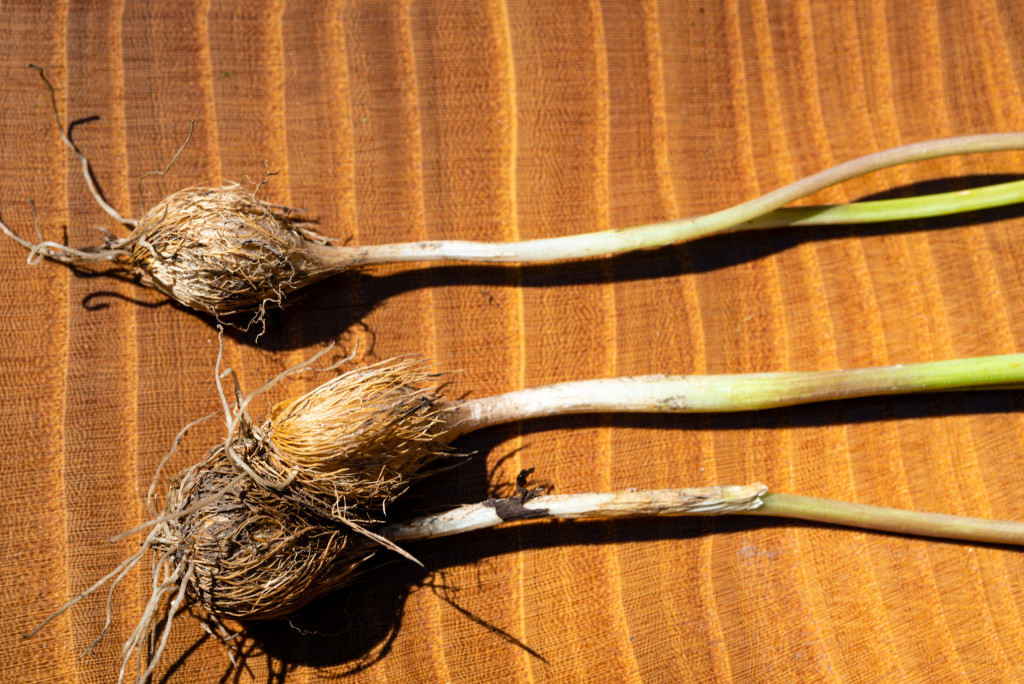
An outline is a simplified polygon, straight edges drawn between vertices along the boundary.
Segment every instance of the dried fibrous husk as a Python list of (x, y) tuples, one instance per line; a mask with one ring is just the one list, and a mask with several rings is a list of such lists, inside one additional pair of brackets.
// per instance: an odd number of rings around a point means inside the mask
[(380, 518), (387, 505), (416, 481), (437, 469), (429, 467), (442, 457), (453, 455), (447, 446), (446, 404), (433, 386), (437, 378), (421, 360), (406, 359), (387, 361), (344, 373), (300, 397), (276, 404), (260, 430), (263, 449), (254, 451), (248, 461), (253, 470), (271, 481), (290, 481), (283, 494), (323, 516), (366, 522)]
[(167, 512), (188, 511), (186, 515), (163, 523), (164, 531), (151, 544), (158, 554), (171, 554), (188, 572), (179, 573), (188, 579), (186, 591), (192, 602), (212, 616), (249, 621), (274, 619), (288, 614), (353, 580), (360, 565), (374, 553), (374, 542), (346, 527), (340, 527), (286, 501), (279, 493), (265, 489), (240, 472), (218, 446), (203, 463), (183, 471), (172, 484), (167, 503)]
[(313, 253), (318, 245), (315, 234), (300, 225), (288, 211), (260, 200), (237, 184), (218, 188), (190, 187), (170, 195), (142, 215), (132, 237), (124, 241), (131, 267), (143, 284), (161, 291), (179, 302), (219, 318), (242, 312), (262, 311), (267, 304), (279, 304), (285, 295), (329, 274), (322, 263)]

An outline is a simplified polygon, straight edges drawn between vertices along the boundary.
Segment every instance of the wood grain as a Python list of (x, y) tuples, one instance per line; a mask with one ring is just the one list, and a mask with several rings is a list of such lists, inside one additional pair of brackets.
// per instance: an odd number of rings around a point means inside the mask
[[(75, 162), (58, 140), (44, 86), (27, 64), (43, 64), (57, 88), (58, 103), (108, 200), (128, 215), (137, 215), (136, 178), (165, 166), (195, 120), (193, 139), (169, 174), (144, 182), (146, 206), (176, 188), (278, 173), (266, 188), (272, 200), (309, 209), (329, 236), (355, 244), (439, 238), (514, 240), (625, 226), (719, 209), (850, 158), (899, 144), (947, 135), (1024, 129), (1024, 4), (1009, 2), (674, 2), (607, 0), (444, 2), (32, 2), (17, 0), (1, 8), (0, 211), (5, 221), (30, 235), (34, 198), (44, 236), (80, 246), (98, 242), (97, 225), (117, 229), (90, 199)], [(537, 524), (413, 547), (427, 570), (382, 561), (359, 587), (330, 596), (294, 620), (258, 626), (247, 639), (245, 664), (257, 681), (454, 682), (692, 681), (1024, 681), (1024, 558), (1019, 551), (760, 520)], [(228, 335), (225, 356), (249, 388), (335, 341), (367, 362), (401, 354), (425, 355), (450, 372), (449, 396), (477, 396), (566, 379), (630, 374), (824, 369), (1020, 351), (1024, 340), (1024, 254), (1019, 245), (1019, 208), (911, 224), (740, 233), (616, 259), (542, 267), (387, 266), (331, 279), (271, 319), (267, 336)], [(122, 584), (113, 605), (113, 628), (92, 656), (76, 659), (104, 624), (104, 596), (86, 600), (30, 641), (20, 636), (130, 553), (138, 540), (105, 541), (148, 517), (143, 500), (155, 467), (184, 423), (215, 410), (215, 325), (129, 283), (45, 264), (30, 269), (16, 245), (0, 240), (0, 432), (3, 436), (0, 663), (10, 681), (102, 682), (116, 677), (119, 647), (139, 616), (149, 589), (141, 576)], [(396, 515), (470, 501), (505, 490), (524, 466), (557, 493), (630, 487), (674, 487), (763, 481), (775, 490), (968, 515), (1020, 519), (1024, 430), (1019, 392), (988, 392), (855, 401), (719, 417), (579, 417), (489, 429), (461, 441), (474, 458), (416, 489)], [(922, 163), (871, 175), (817, 195), (818, 202), (961, 188), (1022, 172), (1024, 154), (1002, 153)], [(236, 677), (221, 646), (188, 617), (177, 621), (161, 676), (169, 683)], [(214, 420), (189, 440), (171, 468), (194, 462), (222, 429)], [(305, 375), (281, 387), (280, 397), (314, 385)]]

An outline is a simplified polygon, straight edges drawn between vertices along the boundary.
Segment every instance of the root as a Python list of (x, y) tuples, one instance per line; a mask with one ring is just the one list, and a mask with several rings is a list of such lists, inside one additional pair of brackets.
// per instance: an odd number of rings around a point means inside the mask
[(179, 589), (175, 597), (171, 602), (168, 611), (165, 626), (161, 634), (159, 646), (151, 656), (149, 666), (139, 679), (143, 682), (147, 681), (158, 663), (166, 647), (174, 618), (185, 599), (185, 594), (195, 570), (194, 564), (189, 564), (187, 571), (178, 583)]
[[(98, 635), (78, 657), (84, 657), (92, 652), (95, 647), (104, 637), (112, 624), (112, 607), (113, 595), (118, 585), (138, 564), (146, 553), (151, 550), (160, 537), (162, 530), (158, 527), (150, 532), (137, 551), (132, 554), (120, 564), (110, 573), (66, 603), (25, 636), (29, 638), (35, 635), (52, 621), (109, 581), (113, 580), (109, 589), (106, 605), (106, 619), (103, 627)], [(141, 619), (122, 649), (122, 662), (118, 682), (122, 681), (128, 663), (133, 652), (137, 652), (140, 663), (142, 655), (139, 647), (151, 630), (154, 617), (168, 589), (177, 582), (181, 570), (176, 569), (162, 582), (157, 578), (167, 573), (166, 566), (171, 556), (165, 553), (160, 562), (153, 564), (153, 579), (154, 589)], [(165, 631), (169, 630), (169, 623)]]
[(181, 442), (191, 428), (217, 416), (221, 414), (218, 411), (191, 422), (184, 427), (175, 438), (169, 451), (161, 460), (156, 467), (147, 496), (146, 502), (148, 508), (156, 517), (160, 514), (153, 505), (153, 498), (158, 482), (159, 476), (163, 468), (169, 460), (176, 452)]
[[(281, 170), (270, 172), (267, 160), (264, 161), (265, 169), (265, 174), (263, 180), (256, 182), (251, 180), (248, 176), (244, 176), (243, 180), (253, 186), (250, 196), (253, 202), (261, 202), (256, 197), (261, 187), (269, 183), (271, 177), (279, 174)], [(283, 209), (289, 212), (298, 211), (290, 207), (279, 205), (274, 205), (264, 202), (262, 202), (266, 207)]]
[(97, 203), (105, 212), (121, 224), (133, 227), (137, 226), (137, 221), (125, 218), (103, 198), (96, 185), (91, 168), (90, 162), (69, 137), (61, 121), (57, 104), (55, 88), (47, 78), (43, 69), (36, 65), (30, 64), (29, 67), (37, 71), (49, 90), (50, 94), (51, 104), (60, 136), (62, 141), (81, 163), (82, 172), (90, 192)]
[[(258, 475), (237, 452), (235, 446), (243, 432), (248, 438), (261, 437), (247, 410), (248, 406), (255, 398), (271, 389), (286, 378), (310, 370), (320, 372), (332, 370), (354, 358), (358, 350), (358, 343), (348, 356), (324, 368), (312, 368), (315, 363), (334, 348), (333, 343), (307, 360), (285, 370), (256, 390), (243, 397), (241, 387), (232, 368), (221, 369), (224, 351), (223, 327), (218, 326), (218, 354), (215, 366), (215, 381), (222, 406), (221, 410), (198, 419), (186, 425), (176, 436), (169, 451), (157, 465), (147, 496), (147, 506), (155, 517), (130, 529), (116, 535), (108, 541), (117, 541), (143, 530), (180, 519), (216, 502), (218, 498), (248, 477), (261, 486), (270, 490), (280, 490), (291, 484), (295, 476), (287, 477), (280, 481), (271, 480)], [(160, 472), (174, 454), (190, 429), (218, 415), (223, 415), (227, 429), (227, 437), (209, 453), (222, 450), (241, 471), (235, 479), (209, 496), (185, 508), (179, 508), (158, 513), (152, 503)], [(235, 404), (229, 404), (222, 380), (227, 376), (233, 379)], [(390, 548), (395, 546), (381, 537), (380, 541)], [(402, 549), (394, 547), (395, 552), (407, 555)], [(366, 531), (367, 536), (374, 537), (370, 532)]]
[[(107, 261), (116, 262), (127, 261), (131, 252), (130, 247), (131, 239), (121, 239), (115, 238), (102, 228), (98, 229), (105, 234), (104, 246), (100, 247), (89, 247), (77, 249), (52, 241), (45, 240), (41, 234), (35, 203), (31, 202), (36, 232), (39, 241), (34, 243), (21, 237), (0, 220), (0, 230), (10, 238), (29, 252), (27, 262), (31, 265), (37, 265), (43, 258), (71, 265), (77, 265)], [(62, 141), (80, 162), (83, 175), (90, 193), (101, 209), (121, 224), (134, 228), (137, 224), (137, 220), (125, 218), (105, 200), (97, 187), (89, 161), (70, 138), (61, 120), (57, 104), (55, 88), (46, 76), (44, 70), (38, 66), (30, 64), (39, 74), (49, 91), (51, 105), (59, 134)]]
[(412, 358), (386, 361), (344, 373), (301, 396), (275, 404), (260, 429), (263, 451), (249, 464), (266, 478), (296, 474), (295, 484), (285, 495), (318, 514), (339, 521), (356, 517), (363, 523), (376, 522), (388, 502), (401, 495), (412, 483), (425, 476), (436, 460), (453, 454), (447, 445), (447, 425), (444, 419), (444, 406), (434, 384), (439, 376), (422, 361)]
[[(178, 302), (246, 331), (255, 323), (263, 323), (267, 305), (280, 306), (285, 295), (330, 274), (312, 250), (311, 243), (289, 217), (273, 209), (238, 184), (228, 184), (219, 188), (191, 187), (171, 194), (149, 210), (140, 220), (135, 232), (129, 263), (143, 285), (157, 289)], [(254, 314), (247, 324), (236, 324), (228, 318), (241, 312)]]
[(28, 633), (23, 636), (31, 638), (45, 627), (53, 620), (58, 617), (116, 576), (115, 584), (120, 581), (127, 572), (136, 566), (150, 546), (155, 530), (141, 546), (139, 550), (134, 553), (111, 572), (93, 585), (70, 600), (59, 609), (50, 615)]
[(27, 259), (28, 265), (37, 265), (43, 258), (71, 265), (78, 265), (86, 263), (97, 263), (106, 261), (119, 262), (128, 258), (131, 253), (127, 247), (130, 240), (113, 239), (101, 229), (107, 236), (106, 245), (102, 247), (89, 247), (77, 249), (52, 241), (45, 240), (40, 232), (38, 217), (34, 202), (31, 202), (35, 227), (39, 242), (34, 243), (19, 236), (7, 224), (0, 220), (0, 230), (10, 238), (29, 252)]
[[(151, 640), (154, 633), (154, 622), (156, 614), (167, 593), (174, 590), (180, 576), (180, 568), (176, 568), (163, 582), (158, 580), (158, 573), (164, 566), (164, 558), (155, 565), (153, 579), (153, 590), (142, 617), (122, 648), (121, 657), (122, 662), (117, 682), (122, 682), (128, 665), (132, 658), (132, 654), (136, 653), (136, 681), (141, 683), (146, 681), (141, 674), (141, 668), (143, 657), (142, 646), (147, 640)], [(164, 635), (168, 634), (172, 624), (168, 622), (164, 629)], [(151, 664), (146, 673), (150, 673), (156, 661), (149, 657)], [(152, 643), (146, 650), (148, 655), (153, 653)], [(187, 585), (182, 582), (179, 591)]]
[[(21, 237), (0, 220), (0, 231), (28, 251), (30, 265), (46, 259), (72, 265), (102, 262), (117, 262), (133, 275), (141, 285), (155, 289), (177, 302), (247, 332), (255, 324), (261, 327), (257, 340), (265, 331), (267, 305), (281, 307), (285, 296), (341, 269), (324, 257), (323, 246), (329, 241), (307, 226), (312, 222), (292, 214), (300, 211), (290, 207), (280, 207), (255, 198), (257, 194), (276, 172), (268, 170), (260, 182), (247, 181), (254, 186), (251, 192), (237, 184), (226, 184), (220, 188), (192, 187), (171, 194), (146, 211), (143, 207), (142, 183), (147, 177), (166, 174), (175, 164), (190, 141), (194, 131), (193, 121), (186, 137), (165, 168), (144, 174), (137, 180), (137, 191), (141, 214), (138, 219), (126, 219), (103, 198), (93, 176), (90, 162), (71, 140), (60, 117), (55, 89), (41, 68), (34, 66), (48, 89), (56, 125), (62, 142), (79, 159), (87, 186), (97, 204), (117, 222), (132, 229), (131, 236), (119, 239), (106, 232), (103, 246), (78, 249), (43, 239), (36, 220), (37, 243)], [(252, 314), (244, 325), (231, 319), (237, 314)]]
[[(224, 350), (223, 339), (223, 328), (219, 326), (219, 346), (215, 376), (218, 393), (221, 401), (227, 429), (227, 436), (222, 444), (225, 452), (239, 468), (260, 485), (273, 490), (279, 490), (289, 485), (295, 478), (294, 472), (277, 482), (260, 476), (237, 453), (234, 448), (240, 430), (244, 429), (258, 438), (262, 437), (247, 410), (249, 404), (257, 397), (268, 391), (285, 379), (311, 369), (316, 362), (335, 347), (332, 343), (305, 361), (283, 371), (262, 386), (244, 397), (236, 375), (231, 368), (221, 371)], [(226, 377), (231, 377), (234, 385), (235, 393), (235, 406), (229, 406), (222, 381)], [(339, 361), (325, 368), (313, 370), (322, 371), (332, 370), (353, 359), (358, 351), (357, 343), (351, 354)]]
[[(235, 448), (241, 430), (250, 434), (254, 440), (262, 441), (264, 436), (248, 412), (248, 406), (254, 399), (268, 391), (287, 378), (309, 370), (320, 372), (333, 370), (355, 358), (358, 351), (358, 343), (348, 356), (324, 368), (312, 368), (315, 363), (334, 348), (333, 343), (306, 360), (283, 371), (259, 388), (244, 396), (236, 374), (231, 367), (221, 371), (224, 350), (223, 339), (223, 328), (220, 328), (218, 357), (216, 363), (216, 382), (223, 409), (228, 435), (219, 447), (244, 474), (257, 484), (270, 490), (282, 490), (292, 484), (297, 474), (293, 468), (282, 480), (271, 480), (256, 473), (245, 459), (238, 454)], [(418, 559), (388, 539), (374, 533), (346, 515), (337, 515), (330, 518), (347, 526), (354, 531), (389, 549), (415, 563), (423, 565)], [(180, 518), (215, 502), (217, 498), (235, 486), (240, 480), (236, 479), (212, 496), (195, 505), (157, 520), (164, 521)], [(235, 405), (229, 405), (222, 381), (225, 377), (230, 377), (234, 386)]]
[(145, 214), (142, 189), (142, 181), (151, 176), (163, 176), (169, 172), (190, 141), (194, 131), (194, 120), (191, 120), (188, 133), (184, 141), (167, 165), (163, 170), (156, 170), (147, 172), (138, 178), (137, 183), (137, 191), (139, 207), (139, 215), (141, 216)]
[[(279, 493), (292, 481), (254, 477), (249, 462), (252, 450), (262, 448), (263, 428), (255, 425), (247, 409), (254, 400), (289, 377), (308, 370), (330, 370), (352, 359), (356, 352), (324, 369), (314, 364), (334, 348), (328, 347), (301, 363), (283, 371), (256, 390), (245, 395), (232, 369), (222, 369), (224, 353), (223, 333), (221, 329), (215, 379), (222, 410), (192, 422), (182, 429), (157, 467), (146, 500), (150, 511), (155, 511), (154, 498), (159, 474), (193, 426), (222, 414), (228, 435), (199, 463), (181, 471), (170, 483), (162, 511), (152, 519), (115, 538), (150, 528), (140, 547), (114, 570), (60, 608), (26, 636), (31, 636), (108, 582), (105, 625), (81, 655), (90, 654), (112, 626), (113, 595), (122, 580), (137, 567), (146, 553), (152, 553), (150, 592), (140, 619), (123, 644), (118, 681), (123, 682), (134, 660), (136, 681), (149, 682), (167, 649), (174, 620), (192, 604), (197, 607), (205, 629), (227, 643), (233, 635), (220, 619), (260, 620), (281, 617), (360, 576), (364, 562), (382, 546), (414, 562), (420, 562), (391, 541), (344, 515), (330, 521)], [(228, 390), (223, 383), (228, 377), (234, 385)]]

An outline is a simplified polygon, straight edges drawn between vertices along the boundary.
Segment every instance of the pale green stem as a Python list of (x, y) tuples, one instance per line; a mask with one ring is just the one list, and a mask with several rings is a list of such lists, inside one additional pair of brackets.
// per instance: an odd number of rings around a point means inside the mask
[(778, 209), (760, 218), (737, 225), (733, 230), (747, 230), (794, 226), (809, 226), (863, 224), (931, 218), (1012, 205), (1024, 202), (1024, 180), (956, 191), (909, 198), (855, 202), (843, 205), (810, 206)]
[(520, 390), (490, 397), (452, 402), (449, 411), (450, 438), (485, 426), (549, 416), (586, 413), (692, 413), (729, 412), (775, 408), (807, 403), (868, 396), (951, 390), (1013, 388), (1024, 385), (1024, 353), (859, 369), (678, 376), (656, 375), (576, 381)]
[(763, 505), (755, 510), (750, 510), (751, 514), (804, 520), (902, 534), (977, 542), (1020, 545), (1024, 543), (1024, 522), (999, 520), (923, 512), (861, 504), (783, 493), (769, 493), (762, 497)]
[(495, 527), (506, 523), (525, 520), (665, 516), (724, 515), (755, 515), (797, 519), (902, 534), (977, 542), (1024, 545), (1024, 522), (1006, 521), (922, 512), (860, 504), (789, 494), (767, 493), (764, 485), (756, 483), (751, 485), (659, 490), (630, 490), (612, 493), (586, 493), (567, 495), (540, 495), (530, 498), (512, 497), (464, 506), (441, 513), (383, 526), (378, 531), (382, 536), (396, 543), (446, 536)]
[[(355, 247), (320, 246), (313, 249), (317, 258), (333, 269), (373, 264), (413, 261), (462, 261), (500, 263), (540, 263), (619, 254), (636, 250), (655, 248), (741, 228), (746, 223), (751, 227), (762, 227), (750, 222), (832, 185), (878, 170), (905, 163), (946, 156), (995, 151), (1024, 149), (1024, 133), (1015, 132), (954, 137), (911, 144), (867, 155), (812, 175), (753, 200), (710, 214), (629, 228), (608, 230), (585, 234), (510, 243), (497, 243), (462, 241), (429, 241)], [(928, 198), (919, 198), (918, 214), (903, 205), (887, 205), (907, 219), (931, 215), (919, 204), (927, 204)], [(1015, 193), (1020, 189), (1012, 189), (1002, 196), (1002, 201), (1020, 201)], [(948, 211), (955, 197), (945, 197), (941, 201)], [(803, 221), (808, 218), (805, 210), (796, 217)], [(976, 208), (967, 197), (964, 206)], [(872, 209), (878, 216), (879, 204)]]

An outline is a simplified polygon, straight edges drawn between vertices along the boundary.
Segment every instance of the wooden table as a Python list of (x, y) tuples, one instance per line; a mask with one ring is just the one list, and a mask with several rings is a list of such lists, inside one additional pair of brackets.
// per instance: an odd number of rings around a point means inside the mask
[[(560, 2), (332, 2), (39, 3), (17, 0), (1, 9), (0, 208), (4, 221), (31, 236), (33, 197), (44, 236), (78, 246), (98, 243), (97, 225), (125, 235), (90, 199), (76, 162), (59, 141), (45, 88), (28, 63), (43, 65), (56, 86), (60, 113), (90, 159), (105, 197), (127, 215), (138, 215), (137, 178), (167, 164), (195, 120), (195, 134), (171, 171), (141, 184), (144, 207), (177, 188), (277, 173), (264, 190), (273, 201), (309, 209), (325, 235), (354, 244), (441, 238), (512, 240), (622, 227), (719, 209), (848, 159), (898, 144), (954, 134), (1024, 129), (1024, 5), (1010, 2)], [(410, 547), (426, 569), (395, 559), (295, 619), (254, 628), (243, 648), (255, 681), (453, 682), (704, 681), (1024, 681), (1024, 555), (1017, 551), (766, 520), (719, 519), (532, 525)], [(544, 267), (386, 266), (330, 279), (271, 319), (265, 337), (229, 333), (224, 356), (249, 389), (334, 341), (365, 363), (401, 354), (423, 355), (449, 371), (447, 396), (476, 396), (569, 379), (633, 374), (828, 369), (1021, 351), (1024, 332), (1020, 208), (910, 224), (739, 233), (616, 259)], [(8, 681), (113, 681), (121, 647), (150, 592), (143, 573), (122, 583), (113, 603), (113, 627), (92, 656), (75, 659), (103, 627), (105, 593), (84, 601), (30, 641), (20, 636), (136, 549), (139, 539), (105, 540), (149, 518), (142, 501), (158, 462), (183, 424), (217, 409), (215, 324), (129, 282), (81, 275), (51, 262), (28, 268), (21, 249), (2, 239), (0, 251), (3, 470), (0, 658)], [(506, 494), (522, 467), (556, 492), (763, 482), (776, 490), (935, 511), (1004, 518), (1024, 517), (1021, 394), (990, 392), (857, 401), (719, 417), (585, 417), (539, 421), (482, 431), (458, 443), (473, 459), (411, 491), (405, 513)], [(1024, 155), (1004, 153), (922, 163), (882, 172), (817, 195), (817, 203), (961, 188), (1020, 175)], [(188, 617), (177, 620), (161, 672), (170, 683), (235, 677), (222, 647)], [(171, 471), (196, 461), (224, 430), (212, 420), (172, 460)], [(318, 377), (306, 374), (281, 387), (271, 401), (316, 386)]]

